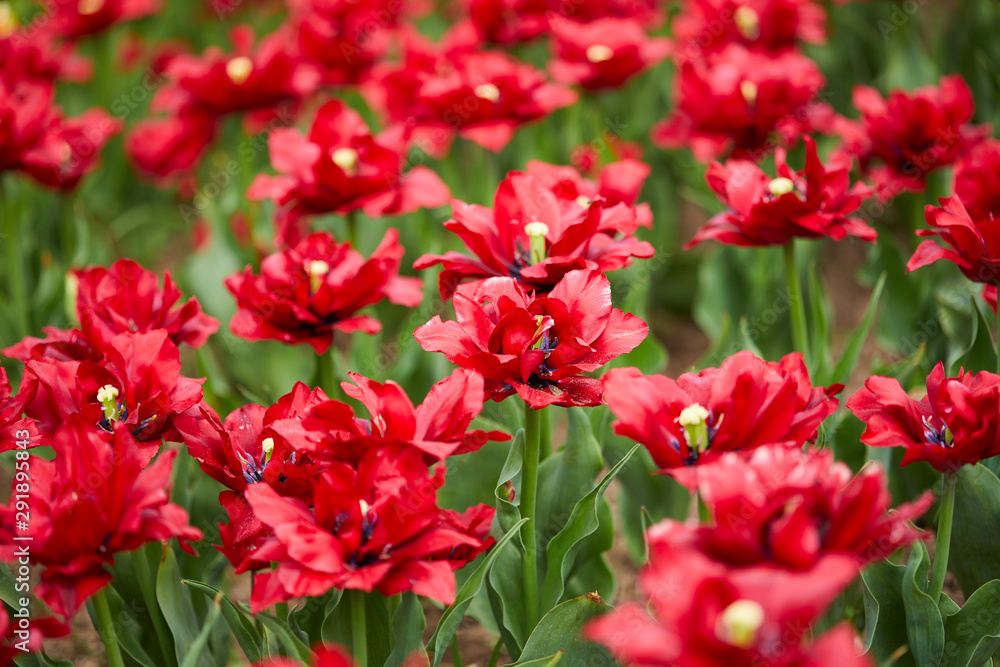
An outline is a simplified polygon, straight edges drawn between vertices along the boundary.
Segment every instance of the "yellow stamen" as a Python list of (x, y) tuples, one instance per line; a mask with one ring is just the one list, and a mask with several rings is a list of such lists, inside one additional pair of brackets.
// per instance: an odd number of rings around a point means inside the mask
[(328, 263), (322, 260), (312, 260), (307, 263), (306, 269), (310, 277), (310, 288), (312, 293), (317, 292), (322, 285), (326, 275), (330, 272), (330, 267)]
[(118, 419), (119, 415), (117, 400), (120, 394), (119, 390), (112, 385), (108, 384), (99, 389), (97, 395), (97, 400), (102, 406), (104, 417), (109, 421)]

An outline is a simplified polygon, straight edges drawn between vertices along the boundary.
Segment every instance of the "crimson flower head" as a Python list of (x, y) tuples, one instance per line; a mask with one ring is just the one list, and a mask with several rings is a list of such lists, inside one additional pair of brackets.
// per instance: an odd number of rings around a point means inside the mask
[(341, 385), (348, 396), (362, 403), (370, 415), (369, 419), (356, 417), (350, 407), (339, 401), (332, 400), (314, 407), (304, 425), (310, 432), (322, 434), (315, 451), (318, 456), (356, 463), (369, 449), (396, 443), (405, 444), (422, 452), (428, 465), (443, 461), (448, 457), (477, 451), (488, 441), (502, 441), (511, 439), (509, 435), (500, 431), (468, 430), (471, 423), (482, 412), (485, 397), (483, 377), (473, 370), (457, 369), (450, 376), (436, 383), (416, 409), (402, 387), (391, 380), (383, 384), (354, 373), (347, 373), (355, 384), (345, 382)]
[[(443, 299), (448, 299), (463, 280), (479, 281), (494, 276), (513, 277), (528, 290), (547, 293), (567, 272), (578, 269), (609, 271), (628, 266), (634, 257), (647, 258), (654, 255), (653, 246), (632, 236), (639, 225), (649, 221), (644, 209), (637, 210), (622, 201), (611, 207), (579, 176), (558, 176), (543, 163), (536, 163), (530, 168), (533, 173), (511, 172), (497, 189), (492, 210), (480, 205), (452, 201), (453, 217), (444, 226), (458, 235), (475, 258), (449, 251), (443, 255), (422, 255), (413, 265), (418, 270), (440, 264), (444, 267), (439, 276), (439, 289)], [(581, 193), (570, 202), (564, 197), (574, 189)], [(629, 180), (629, 186), (635, 187), (635, 180)]]
[(496, 402), (516, 393), (536, 410), (551, 404), (566, 406), (591, 406), (603, 403), (601, 380), (580, 375), (596, 370), (609, 361), (632, 350), (645, 339), (649, 328), (640, 318), (612, 307), (610, 282), (601, 272), (569, 271), (547, 296), (529, 295), (513, 278), (493, 278), (479, 284), (460, 287), (452, 299), (457, 321), (443, 322), (438, 315), (413, 333), (424, 350), (442, 353), (456, 365), (478, 371), (485, 377), (486, 396)]
[(6, 370), (0, 367), (0, 452), (11, 451), (19, 448), (18, 442), (28, 441), (28, 446), (35, 446), (40, 443), (38, 438), (39, 434), (34, 420), (24, 416), (26, 406), (31, 402), (34, 397), (35, 386), (29, 382), (25, 384), (24, 390), (13, 394)]
[(652, 128), (652, 139), (658, 146), (671, 149), (690, 148), (696, 159), (703, 162), (725, 154), (739, 158), (760, 159), (778, 145), (792, 145), (801, 136), (832, 120), (832, 112), (826, 104), (816, 100), (826, 81), (814, 61), (794, 51), (773, 55), (748, 51), (739, 45), (731, 45), (718, 53), (693, 61), (684, 61), (675, 80), (675, 112)]
[(14, 27), (5, 23), (11, 19), (0, 14), (0, 60), (4, 65), (0, 78), (10, 83), (24, 80), (50, 83), (64, 81), (84, 83), (91, 78), (93, 68), (90, 61), (76, 53), (72, 44), (65, 43), (48, 27), (33, 25), (27, 29)]
[(269, 533), (251, 509), (244, 497), (247, 488), (255, 484), (269, 484), (279, 495), (297, 498), (311, 505), (314, 478), (326, 465), (310, 456), (311, 440), (320, 436), (304, 429), (303, 420), (315, 406), (326, 403), (328, 398), (321, 388), (312, 390), (298, 382), (291, 392), (269, 407), (250, 404), (233, 411), (222, 423), (213, 410), (203, 403), (176, 422), (191, 456), (197, 460), (202, 471), (227, 488), (219, 494), (219, 501), (229, 519), (228, 524), (219, 524), (221, 546), (216, 546), (237, 568), (245, 561), (250, 552), (266, 539)]
[(972, 220), (960, 197), (940, 198), (941, 208), (927, 205), (924, 218), (934, 228), (917, 230), (919, 236), (939, 235), (951, 248), (946, 248), (931, 240), (922, 241), (907, 264), (907, 270), (911, 271), (943, 259), (950, 261), (956, 265), (969, 280), (995, 286), (1000, 280), (1000, 218), (995, 219), (991, 216), (985, 219)]
[[(631, 157), (623, 158), (600, 167), (594, 161), (588, 170), (579, 165), (580, 171), (570, 166), (554, 165), (537, 160), (529, 160), (525, 172), (541, 181), (561, 203), (565, 218), (580, 214), (580, 208), (588, 208), (591, 202), (600, 200), (603, 206), (601, 229), (610, 234), (623, 230), (615, 228), (634, 219), (636, 226), (652, 227), (652, 214), (649, 204), (637, 202), (643, 186), (651, 171), (650, 167), (639, 159)], [(581, 158), (579, 162), (590, 162), (589, 158)], [(588, 178), (580, 172), (592, 175), (594, 179)]]
[(930, 508), (934, 497), (930, 491), (893, 511), (885, 473), (877, 463), (866, 466), (856, 476), (827, 449), (810, 448), (805, 450), (769, 444), (750, 451), (725, 453), (713, 463), (682, 472), (695, 483), (713, 519), (712, 525), (692, 527), (669, 521), (650, 531), (650, 540), (680, 551), (693, 548), (735, 568), (767, 563), (790, 570), (808, 570), (822, 566), (823, 559), (831, 555), (849, 555), (859, 567), (883, 559), (920, 538), (920, 532), (910, 523)]
[(202, 157), (215, 137), (217, 129), (217, 119), (200, 108), (182, 109), (176, 114), (160, 117), (142, 119), (130, 130), (125, 140), (125, 152), (139, 171), (159, 185), (164, 186), (195, 171)]
[[(169, 502), (172, 463), (177, 451), (163, 451), (150, 466), (126, 428), (118, 427), (110, 434), (96, 430), (83, 415), (71, 415), (53, 436), (52, 446), (57, 454), (53, 462), (34, 457), (31, 464), (31, 486), (28, 500), (31, 510), (31, 562), (44, 566), (40, 582), (34, 592), (60, 617), (69, 618), (92, 596), (111, 581), (112, 576), (107, 567), (113, 565), (115, 554), (134, 550), (149, 542), (179, 539), (183, 548), (193, 554), (186, 541), (201, 540), (202, 532), (190, 526), (184, 509)], [(17, 559), (14, 538), (23, 533), (15, 527), (16, 504), (13, 496), (9, 505), (0, 511), (0, 558), (9, 563)]]
[(772, 665), (776, 667), (868, 667), (872, 664), (855, 649), (855, 633), (844, 625), (814, 639), (810, 627), (857, 574), (857, 568), (850, 558), (833, 554), (811, 571), (802, 572), (769, 566), (731, 566), (684, 543), (676, 544), (695, 529), (669, 520), (649, 529), (649, 562), (639, 574), (638, 587), (649, 604), (628, 603), (584, 626), (584, 637), (605, 645), (625, 666), (699, 667)]
[(131, 21), (157, 13), (160, 8), (160, 0), (54, 0), (46, 6), (47, 29), (66, 38), (73, 39), (101, 32), (121, 22)]
[(456, 45), (457, 51), (427, 52), (427, 48), (416, 44), (422, 52), (410, 55), (402, 64), (379, 73), (365, 89), (367, 100), (393, 123), (400, 123), (414, 131), (413, 140), (433, 155), (440, 156), (446, 153), (454, 133), (492, 151), (498, 151), (508, 144), (520, 126), (544, 118), (557, 109), (572, 105), (579, 97), (573, 90), (549, 82), (544, 73), (504, 52), (471, 50), (468, 46)]
[(274, 535), (249, 555), (257, 563), (277, 562), (276, 570), (256, 574), (251, 606), (255, 613), (277, 602), (300, 596), (319, 596), (332, 589), (377, 590), (386, 596), (411, 590), (449, 606), (454, 600), (456, 589), (454, 571), (470, 561), (494, 542), (487, 535), (495, 510), (485, 505), (472, 506), (463, 514), (441, 509), (436, 504), (437, 491), (445, 481), (443, 465), (430, 474), (419, 450), (403, 446), (387, 446), (369, 450), (356, 466), (340, 462), (324, 471), (315, 485), (312, 509), (300, 500), (280, 497), (269, 485), (257, 484), (247, 489), (246, 498), (255, 513)]
[(334, 331), (377, 333), (382, 325), (372, 316), (358, 314), (358, 310), (387, 298), (392, 303), (414, 308), (422, 301), (422, 283), (418, 278), (400, 277), (398, 273), (404, 250), (398, 242), (398, 231), (391, 228), (368, 260), (346, 243), (338, 244), (329, 233), (313, 233), (294, 247), (266, 257), (261, 264), (261, 275), (254, 275), (250, 267), (225, 279), (226, 288), (235, 296), (238, 309), (230, 323), (230, 330), (240, 338), (252, 341), (270, 339), (292, 344), (309, 344), (320, 354), (324, 353), (333, 341)]
[(839, 403), (835, 396), (844, 386), (813, 387), (800, 353), (790, 353), (778, 362), (765, 362), (746, 350), (726, 359), (720, 367), (682, 375), (675, 380), (661, 375), (644, 376), (635, 368), (612, 369), (603, 378), (605, 401), (618, 420), (614, 425), (615, 433), (643, 444), (661, 469), (666, 470), (709, 463), (728, 451), (751, 449), (768, 444), (781, 444), (799, 447), (815, 438), (820, 424), (838, 408)]
[(67, 636), (71, 631), (69, 626), (60, 622), (53, 617), (37, 618), (33, 615), (27, 629), (21, 628), (21, 618), (11, 619), (5, 605), (0, 605), (0, 667), (13, 667), (17, 665), (14, 659), (22, 657), (27, 653), (40, 653), (43, 649), (43, 643), (46, 638), (55, 638)]
[(968, 124), (975, 110), (973, 95), (960, 75), (943, 76), (938, 86), (925, 86), (911, 91), (893, 90), (886, 99), (875, 89), (865, 86), (855, 86), (853, 93), (853, 103), (862, 116), (856, 121), (841, 121), (840, 133), (844, 140), (843, 150), (858, 157), (863, 170), (870, 175), (886, 200), (906, 191), (923, 192), (927, 174), (952, 164), (963, 154), (989, 134), (990, 126), (972, 126)]
[(875, 241), (877, 233), (860, 218), (849, 217), (873, 191), (862, 183), (850, 184), (851, 161), (833, 162), (828, 170), (819, 158), (815, 142), (809, 137), (805, 137), (806, 161), (803, 171), (796, 171), (787, 165), (785, 149), (779, 148), (776, 153), (776, 178), (771, 178), (754, 161), (730, 159), (724, 165), (714, 161), (707, 170), (706, 181), (727, 208), (704, 224), (685, 248), (690, 248), (706, 240), (741, 246), (785, 245), (795, 238), (831, 238), (839, 241), (849, 235), (871, 242)]
[(553, 59), (548, 66), (555, 80), (562, 83), (579, 85), (589, 91), (620, 87), (632, 78), (661, 62), (668, 56), (671, 48), (670, 41), (664, 38), (650, 38), (638, 21), (622, 18), (605, 18), (587, 23), (556, 17), (551, 20), (551, 47)]
[(976, 221), (984, 221), (994, 217), (1000, 217), (1000, 140), (987, 138), (957, 161), (954, 172), (954, 193), (962, 202), (972, 219)]
[(861, 441), (873, 447), (900, 446), (905, 448), (902, 466), (922, 459), (940, 472), (954, 472), (964, 464), (971, 464), (1000, 454), (1000, 376), (985, 371), (976, 373), (961, 371), (957, 377), (946, 378), (943, 364), (939, 362), (926, 379), (927, 394), (919, 401), (912, 399), (895, 379), (878, 376), (870, 377), (865, 384), (847, 403), (847, 408), (868, 425)]
[(24, 383), (34, 388), (34, 398), (26, 407), (26, 414), (37, 420), (40, 432), (51, 433), (71, 415), (79, 413), (90, 426), (109, 433), (120, 424), (139, 442), (148, 444), (142, 449), (151, 457), (157, 450), (161, 439), (180, 441), (173, 420), (202, 400), (202, 380), (182, 377), (179, 350), (170, 340), (165, 330), (160, 329), (145, 333), (126, 333), (115, 336), (103, 350), (99, 361), (60, 361), (44, 357), (27, 361)]
[(450, 190), (432, 170), (424, 166), (416, 166), (403, 173), (407, 155), (406, 136), (399, 128), (374, 137), (360, 114), (336, 99), (320, 107), (308, 136), (295, 129), (275, 129), (267, 137), (271, 160), (279, 176), (257, 175), (247, 194), (250, 200), (271, 199), (280, 209), (277, 237), (291, 244), (299, 242), (297, 221), (305, 216), (334, 212), (341, 214), (360, 209), (370, 216), (410, 213), (421, 208), (434, 208), (445, 205), (450, 198)]
[(681, 13), (673, 21), (673, 34), (677, 42), (676, 55), (681, 61), (696, 60), (725, 49), (729, 44), (737, 44), (753, 51), (777, 55), (796, 49), (799, 41), (815, 44), (826, 43), (826, 17), (823, 7), (809, 0), (686, 0)]
[(482, 39), (495, 44), (514, 44), (532, 40), (549, 32), (553, 18), (561, 16), (583, 23), (590, 23), (604, 18), (613, 17), (631, 20), (646, 28), (658, 27), (664, 20), (663, 10), (655, 0), (590, 0), (569, 4), (560, 0), (463, 0), (468, 16), (477, 33)]

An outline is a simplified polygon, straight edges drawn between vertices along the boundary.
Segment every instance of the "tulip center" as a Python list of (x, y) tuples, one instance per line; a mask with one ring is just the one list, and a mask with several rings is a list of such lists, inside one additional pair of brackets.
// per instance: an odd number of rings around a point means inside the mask
[(764, 608), (755, 601), (742, 599), (732, 603), (718, 617), (716, 628), (716, 636), (721, 640), (731, 645), (741, 648), (748, 648), (756, 642), (758, 632), (764, 621)]
[(494, 83), (485, 83), (476, 86), (474, 89), (474, 94), (479, 98), (493, 102), (496, 102), (500, 96), (500, 90)]
[(760, 25), (759, 16), (756, 11), (747, 6), (741, 6), (734, 12), (734, 20), (739, 30), (744, 37), (751, 40), (756, 39), (760, 36)]
[(795, 189), (795, 184), (791, 179), (783, 177), (779, 177), (770, 181), (768, 185), (768, 190), (776, 197), (793, 192)]
[(606, 45), (598, 44), (590, 45), (586, 50), (586, 58), (592, 63), (600, 63), (611, 59), (614, 54), (612, 49)]
[(229, 78), (234, 84), (239, 85), (243, 84), (250, 76), (254, 68), (254, 63), (249, 57), (243, 56), (238, 56), (229, 60), (226, 65), (226, 73)]
[(683, 428), (686, 441), (689, 449), (699, 455), (707, 449), (710, 443), (708, 420), (711, 413), (697, 402), (683, 409), (676, 421)]
[(122, 408), (117, 402), (120, 393), (118, 389), (112, 385), (108, 384), (99, 389), (97, 395), (97, 401), (101, 404), (104, 416), (104, 421), (110, 422), (119, 419), (121, 414)]
[(8, 2), (0, 2), (0, 39), (6, 38), (15, 32), (19, 24), (18, 19)]
[(754, 82), (747, 80), (740, 82), (740, 92), (745, 101), (749, 104), (754, 104), (757, 98), (758, 88)]
[(524, 230), (529, 238), (529, 263), (533, 265), (538, 263), (544, 260), (546, 256), (546, 236), (549, 232), (549, 228), (546, 224), (539, 221), (535, 221), (525, 225)]
[(261, 442), (262, 453), (261, 460), (263, 466), (266, 466), (272, 456), (274, 448), (274, 438), (268, 437)]
[(954, 446), (953, 439), (953, 435), (940, 418), (936, 417), (925, 416), (922, 421), (924, 426), (924, 435), (927, 442), (945, 448), (950, 448)]
[(307, 263), (306, 269), (310, 277), (310, 289), (311, 293), (316, 293), (322, 285), (324, 280), (330, 269), (329, 264), (322, 260), (312, 260)]
[(348, 175), (354, 177), (357, 173), (357, 167), (359, 155), (355, 149), (347, 147), (343, 147), (331, 151), (330, 156), (332, 161)]
[(78, 12), (82, 15), (87, 16), (95, 14), (102, 9), (105, 3), (105, 0), (79, 0), (78, 5)]

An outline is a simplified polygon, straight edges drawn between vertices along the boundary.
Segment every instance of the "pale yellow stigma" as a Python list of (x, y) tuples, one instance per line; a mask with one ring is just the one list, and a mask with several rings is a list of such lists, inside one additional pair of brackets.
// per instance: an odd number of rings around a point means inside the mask
[(779, 177), (772, 180), (768, 185), (769, 191), (775, 196), (780, 196), (794, 191), (795, 185), (792, 180), (784, 177)]
[(719, 639), (739, 648), (748, 648), (756, 643), (758, 632), (764, 621), (764, 608), (758, 603), (751, 600), (737, 600), (726, 608), (718, 618), (716, 634)]
[(359, 502), (362, 516), (364, 516), (368, 514), (370, 510), (370, 505), (365, 500), (361, 499)]
[(0, 2), (0, 39), (6, 38), (15, 32), (19, 25), (18, 19), (8, 2)]
[(331, 268), (328, 263), (322, 260), (312, 260), (307, 263), (306, 269), (310, 277), (310, 286), (312, 294), (317, 292), (323, 283), (325, 277)]
[(79, 0), (78, 5), (78, 10), (79, 14), (86, 16), (95, 14), (103, 8), (105, 1), (103, 0)]
[(614, 53), (612, 49), (605, 45), (596, 44), (589, 46), (586, 50), (586, 56), (588, 61), (595, 64), (609, 60), (613, 57)]
[(549, 227), (544, 223), (539, 221), (535, 221), (525, 225), (524, 229), (526, 234), (530, 237), (545, 237), (549, 232)]
[(760, 35), (760, 26), (759, 17), (756, 11), (747, 6), (741, 6), (734, 12), (734, 20), (742, 35), (748, 39), (757, 39)]
[(525, 225), (524, 230), (529, 238), (529, 260), (531, 264), (536, 264), (544, 260), (546, 255), (546, 239), (549, 229), (547, 225), (539, 221), (534, 221)]
[(575, 199), (577, 204), (583, 208), (589, 208), (593, 201), (585, 196), (581, 195)]
[(677, 419), (677, 423), (683, 428), (686, 441), (689, 449), (699, 454), (705, 451), (709, 446), (709, 434), (707, 421), (711, 413), (697, 402), (683, 409)]
[(348, 147), (343, 147), (331, 151), (330, 156), (332, 161), (348, 175), (352, 176), (356, 175), (359, 156), (357, 151)]
[(226, 73), (229, 78), (234, 84), (239, 85), (243, 84), (250, 76), (254, 68), (253, 62), (249, 57), (243, 56), (238, 56), (229, 60), (226, 65)]
[(500, 96), (500, 90), (494, 83), (485, 83), (476, 86), (474, 89), (474, 94), (479, 98), (493, 102), (496, 102)]
[(754, 82), (747, 80), (740, 83), (740, 90), (741, 94), (746, 102), (750, 104), (754, 104), (757, 98), (758, 88)]
[(683, 409), (678, 418), (678, 423), (683, 426), (695, 426), (703, 424), (710, 415), (709, 411), (698, 403), (695, 403)]
[(120, 394), (119, 390), (115, 386), (108, 384), (100, 388), (97, 393), (97, 401), (101, 404), (105, 419), (109, 420), (113, 420), (117, 419), (119, 414), (117, 400)]
[(274, 447), (274, 442), (273, 438), (269, 437), (261, 441), (261, 446), (263, 454), (262, 461), (263, 465), (266, 465), (269, 461), (273, 453)]

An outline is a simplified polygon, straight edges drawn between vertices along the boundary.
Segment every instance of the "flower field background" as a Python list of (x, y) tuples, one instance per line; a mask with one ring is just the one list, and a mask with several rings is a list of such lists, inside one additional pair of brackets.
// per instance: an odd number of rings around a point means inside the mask
[(1000, 142), (992, 136), (1000, 118), (1000, 6), (992, 2), (748, 0), (0, 0), (0, 482), (0, 665), (417, 667), (422, 666), (985, 666), (1000, 662), (1000, 319), (997, 315), (1000, 249)]

